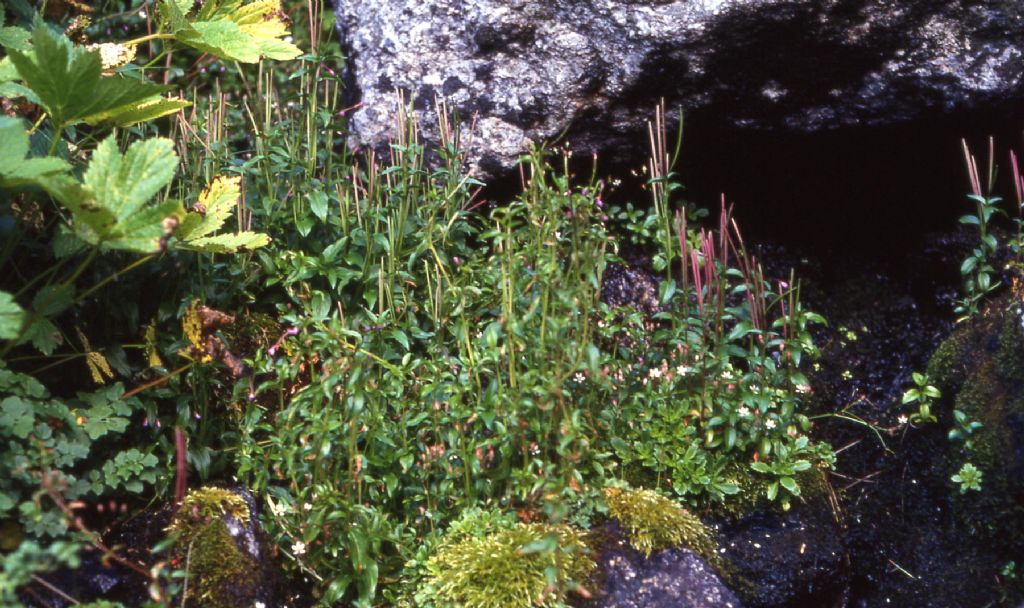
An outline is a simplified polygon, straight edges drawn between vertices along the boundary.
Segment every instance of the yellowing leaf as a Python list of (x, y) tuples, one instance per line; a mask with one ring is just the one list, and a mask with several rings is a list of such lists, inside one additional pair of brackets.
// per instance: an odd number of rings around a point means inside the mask
[(93, 350), (85, 334), (76, 326), (76, 331), (85, 351), (87, 367), (94, 382), (101, 385), (108, 379), (114, 379), (114, 374), (110, 367), (108, 362), (102, 353)]
[(93, 125), (105, 122), (112, 123), (117, 126), (122, 127), (151, 120), (176, 113), (181, 109), (190, 106), (191, 102), (175, 98), (165, 98), (161, 96), (154, 96), (149, 98), (88, 116), (82, 119), (88, 124)]
[(287, 18), (281, 9), (280, 0), (260, 0), (244, 5), (236, 0), (220, 2), (208, 0), (200, 11), (196, 21), (185, 23), (179, 6), (164, 2), (164, 9), (174, 29), (174, 36), (183, 43), (225, 59), (248, 63), (258, 62), (263, 57), (282, 60), (296, 58), (303, 51), (283, 38), (288, 36)]
[(156, 345), (156, 320), (154, 319), (147, 327), (145, 335), (145, 344), (148, 363), (149, 367), (153, 368), (158, 367), (163, 367), (164, 365), (158, 353)]
[(194, 300), (189, 306), (183, 318), (182, 323), (183, 331), (193, 348), (201, 352), (204, 348), (202, 330), (203, 330), (201, 317), (199, 313), (200, 300)]
[(217, 176), (204, 191), (179, 226), (175, 234), (178, 240), (175, 247), (181, 249), (211, 253), (231, 253), (243, 248), (253, 249), (267, 245), (270, 239), (267, 235), (248, 231), (215, 235), (235, 209), (241, 196), (241, 176)]
[(191, 241), (214, 233), (221, 228), (235, 207), (240, 196), (241, 176), (217, 176), (200, 195), (198, 200), (189, 211), (176, 232), (176, 236), (183, 241)]

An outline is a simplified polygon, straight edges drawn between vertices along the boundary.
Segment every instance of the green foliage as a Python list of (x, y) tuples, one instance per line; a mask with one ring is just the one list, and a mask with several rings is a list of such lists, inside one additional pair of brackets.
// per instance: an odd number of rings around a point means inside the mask
[(982, 472), (976, 468), (973, 464), (966, 462), (961, 467), (959, 471), (950, 478), (953, 482), (959, 484), (960, 493), (963, 494), (970, 490), (981, 491)]
[(977, 226), (979, 233), (978, 244), (963, 261), (960, 268), (964, 286), (964, 297), (958, 301), (955, 311), (964, 318), (976, 314), (983, 299), (999, 286), (995, 267), (993, 265), (999, 245), (996, 235), (991, 232), (990, 225), (993, 215), (999, 211), (1000, 197), (986, 197), (979, 194), (974, 194), (967, 197), (975, 203), (976, 209), (974, 214), (964, 215), (959, 219), (962, 224)]
[(57, 190), (57, 197), (72, 213), (76, 235), (87, 243), (113, 249), (120, 249), (148, 253), (159, 249), (161, 239), (167, 231), (164, 220), (182, 215), (181, 204), (173, 200), (147, 207), (147, 202), (170, 182), (177, 168), (177, 158), (170, 140), (159, 138), (133, 143), (124, 155), (119, 152), (113, 138), (107, 138), (98, 146), (84, 175), (83, 190)]
[(243, 4), (242, 0), (216, 0), (202, 3), (196, 14), (188, 18), (190, 11), (184, 9), (174, 0), (162, 0), (160, 4), (161, 14), (174, 39), (197, 49), (229, 60), (252, 64), (263, 58), (283, 60), (295, 58), (301, 54), (301, 49), (282, 39), (288, 35), (287, 25), (281, 18), (280, 0), (264, 0)]
[(38, 20), (32, 34), (32, 53), (7, 48), (20, 77), (47, 111), (58, 132), (65, 127), (81, 122), (95, 123), (106, 117), (113, 117), (124, 111), (134, 110), (143, 102), (151, 100), (169, 89), (148, 82), (119, 76), (103, 76), (100, 51), (91, 51), (71, 43), (65, 36), (54, 34), (48, 25)]
[[(172, 249), (229, 254), (266, 245), (267, 236), (249, 230), (225, 231), (232, 210), (245, 208), (237, 180), (209, 219), (195, 209), (187, 214), (179, 200), (194, 200), (199, 188), (178, 180), (179, 158), (170, 139), (155, 137), (157, 126), (144, 124), (192, 105), (187, 100), (163, 98), (175, 68), (156, 85), (152, 66), (162, 64), (177, 42), (157, 32), (156, 55), (132, 65), (139, 39), (120, 44), (87, 45), (87, 32), (44, 22), (20, 12), (21, 24), (4, 26), (5, 11), (0, 11), (0, 43), (7, 51), (0, 63), (0, 97), (5, 97), (5, 111), (24, 109), (21, 99), (40, 107), (28, 121), (0, 116), (0, 229), (4, 234), (0, 257), (4, 280), (0, 287), (0, 430), (0, 520), (18, 536), (19, 571), (5, 558), (4, 594), (30, 582), (30, 572), (50, 570), (55, 554), (69, 554), (79, 546), (67, 543), (71, 500), (144, 494), (167, 487), (166, 463), (174, 448), (160, 430), (160, 420), (175, 422), (195, 419), (174, 388), (157, 389), (155, 401), (128, 397), (122, 382), (97, 389), (88, 387), (117, 377), (134, 385), (150, 382), (164, 370), (153, 338), (146, 364), (128, 354), (139, 317), (132, 318), (132, 306), (142, 306), (145, 282), (124, 281), (124, 273), (156, 260), (164, 276), (172, 276), (180, 261), (157, 255)], [(221, 10), (204, 18), (211, 22), (231, 21), (239, 42), (221, 38), (219, 46), (240, 45), (266, 57), (295, 57), (299, 49), (279, 39), (288, 34), (278, 3), (207, 3), (202, 11)], [(90, 375), (55, 374), (48, 369), (77, 360)], [(136, 11), (114, 19), (131, 22), (113, 31), (135, 31), (144, 23)], [(199, 467), (211, 447), (198, 437), (193, 462)], [(152, 592), (159, 598), (166, 584), (152, 573)], [(174, 232), (181, 222), (189, 222), (191, 234), (176, 238)], [(160, 346), (174, 352), (174, 335), (166, 335)], [(151, 384), (156, 387), (181, 372), (183, 368)], [(173, 309), (156, 315), (165, 321)], [(173, 296), (191, 302), (191, 294)], [(109, 133), (110, 127), (133, 127)]]
[(22, 120), (5, 116), (0, 118), (0, 188), (10, 188), (39, 183), (42, 178), (50, 177), (67, 172), (70, 166), (66, 161), (54, 157), (38, 158), (26, 158), (29, 152), (29, 139)]
[(610, 516), (618, 520), (633, 547), (649, 557), (654, 552), (665, 548), (683, 546), (714, 562), (716, 554), (716, 543), (700, 519), (669, 499), (651, 490), (608, 488), (605, 492)]
[(17, 594), (17, 590), (32, 580), (33, 575), (45, 573), (67, 565), (73, 567), (78, 564), (80, 547), (78, 543), (58, 541), (43, 545), (33, 541), (23, 541), (14, 551), (0, 555), (0, 608), (19, 608), (24, 605)]
[(426, 576), (422, 587), (416, 597), (418, 605), (439, 608), (457, 607), (480, 608), (547, 606), (565, 606), (563, 592), (584, 581), (595, 567), (581, 533), (565, 525), (513, 523), (484, 513), (475, 512), (445, 534), (437, 549), (425, 564)]
[(912, 421), (925, 423), (937, 421), (932, 409), (935, 400), (941, 398), (941, 391), (931, 384), (932, 380), (927, 375), (917, 372), (912, 372), (912, 378), (916, 386), (904, 392), (901, 404), (918, 403), (918, 411), (911, 416)]
[(57, 509), (37, 499), (35, 495), (43, 475), (57, 473), (64, 487), (64, 496), (70, 499), (105, 496), (122, 487), (128, 492), (139, 493), (156, 482), (159, 474), (158, 459), (151, 453), (144, 453), (135, 448), (119, 451), (106, 460), (94, 446), (124, 433), (129, 425), (129, 416), (145, 406), (136, 398), (122, 399), (124, 388), (119, 383), (95, 392), (79, 393), (76, 399), (65, 401), (52, 398), (46, 389), (32, 377), (0, 367), (0, 393), (8, 395), (0, 404), (0, 464), (9, 474), (0, 480), (0, 516), (16, 517), (24, 529), (35, 536), (58, 536), (66, 530), (66, 522)]

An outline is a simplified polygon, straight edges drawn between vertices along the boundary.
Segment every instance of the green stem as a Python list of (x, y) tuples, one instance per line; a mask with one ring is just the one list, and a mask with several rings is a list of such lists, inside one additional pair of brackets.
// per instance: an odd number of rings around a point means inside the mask
[(122, 43), (125, 46), (138, 45), (153, 40), (160, 40), (173, 39), (176, 37), (172, 34), (164, 33), (156, 33), (144, 36)]

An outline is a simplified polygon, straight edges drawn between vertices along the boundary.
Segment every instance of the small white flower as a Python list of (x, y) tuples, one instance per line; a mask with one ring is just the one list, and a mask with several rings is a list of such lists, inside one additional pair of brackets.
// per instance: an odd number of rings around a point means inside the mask
[(268, 496), (267, 499), (271, 512), (277, 517), (282, 517), (288, 510), (286, 505), (282, 503), (278, 503)]
[(586, 376), (581, 372), (578, 372), (573, 375), (574, 380), (578, 383), (582, 383), (586, 380)]
[(656, 379), (661, 377), (663, 373), (661, 368), (653, 367), (649, 370), (649, 378)]
[(899, 415), (897, 419), (898, 423), (901, 425), (905, 425), (908, 423), (909, 419), (907, 415)]
[(808, 394), (811, 390), (811, 386), (807, 385), (800, 384), (795, 386), (796, 392), (802, 394)]
[(303, 504), (303, 509), (306, 511), (310, 511), (312, 508), (312, 504), (307, 502)]
[(742, 417), (746, 417), (750, 415), (750, 411), (746, 406), (742, 406), (737, 410), (738, 414)]
[(297, 556), (304, 555), (306, 551), (306, 544), (301, 541), (297, 541), (292, 544), (291, 549), (293, 553)]
[(765, 420), (765, 427), (769, 429), (774, 429), (776, 426), (776, 422), (773, 418), (769, 418)]
[(676, 366), (676, 373), (682, 376), (688, 375), (694, 372), (694, 369), (688, 366), (682, 365)]

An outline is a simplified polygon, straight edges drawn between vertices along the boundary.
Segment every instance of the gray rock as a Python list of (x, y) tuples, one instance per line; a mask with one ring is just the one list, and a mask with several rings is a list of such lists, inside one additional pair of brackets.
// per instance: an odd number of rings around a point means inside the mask
[(723, 585), (718, 576), (702, 558), (686, 548), (671, 548), (657, 552), (646, 558), (631, 547), (624, 539), (617, 525), (613, 521), (600, 530), (608, 536), (598, 553), (597, 562), (603, 573), (603, 582), (592, 600), (582, 605), (590, 607), (613, 608), (741, 608), (742, 604), (735, 594)]
[(629, 157), (643, 144), (642, 132), (657, 99), (665, 97), (671, 106), (714, 109), (738, 125), (776, 129), (820, 130), (844, 125), (889, 124), (936, 112), (1024, 100), (1024, 3), (1014, 0), (901, 0), (386, 0), (334, 0), (342, 42), (350, 57), (351, 92), (363, 103), (350, 122), (358, 143), (382, 148), (392, 131), (399, 88), (411, 95), (427, 141), (436, 141), (434, 98), (444, 96), (463, 119), (468, 159), (478, 175), (485, 178), (506, 171), (529, 143), (552, 140), (565, 131), (576, 152), (596, 152)]

